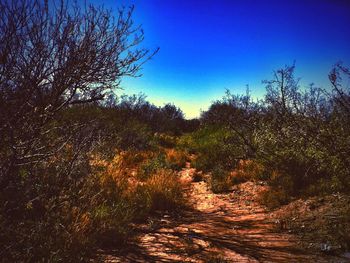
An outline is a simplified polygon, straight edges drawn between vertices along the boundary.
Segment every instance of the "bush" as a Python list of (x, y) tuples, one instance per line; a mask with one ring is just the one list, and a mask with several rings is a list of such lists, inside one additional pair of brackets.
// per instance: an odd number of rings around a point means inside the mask
[(326, 194), (334, 192), (348, 192), (350, 188), (349, 181), (349, 171), (350, 131), (350, 90), (345, 84), (350, 76), (350, 70), (338, 62), (328, 76), (332, 86), (330, 93), (325, 93), (323, 89), (311, 85), (305, 89), (301, 90), (297, 80), (294, 76), (295, 65), (285, 67), (274, 72), (273, 79), (264, 82), (266, 86), (266, 95), (264, 99), (256, 102), (252, 101), (248, 91), (245, 96), (235, 96), (228, 92), (222, 100), (214, 102), (207, 111), (201, 114), (201, 128), (191, 136), (187, 135), (179, 141), (192, 152), (198, 155), (194, 165), (199, 169), (210, 171), (217, 163), (228, 170), (234, 169), (239, 159), (252, 160), (258, 165), (248, 166), (235, 171), (233, 181), (237, 183), (245, 180), (258, 179), (268, 180), (273, 189), (281, 189), (291, 196), (301, 196), (307, 194)]
[(261, 193), (260, 197), (259, 198), (259, 202), (264, 205), (270, 209), (274, 209), (286, 204), (290, 201), (290, 198), (288, 194), (282, 189), (270, 189), (272, 190), (267, 190)]
[(117, 133), (117, 145), (119, 149), (124, 150), (128, 150), (141, 151), (146, 150), (152, 148), (153, 144), (153, 138), (152, 133), (150, 129), (147, 125), (135, 120), (128, 122), (122, 126), (122, 130)]
[(156, 155), (150, 158), (145, 160), (139, 167), (137, 171), (137, 178), (143, 181), (147, 180), (150, 177), (154, 174), (155, 174), (157, 170), (164, 169), (168, 168), (168, 164), (166, 160), (165, 154), (161, 153), (163, 152), (158, 152)]
[[(127, 180), (107, 171), (109, 167), (100, 167), (97, 172), (89, 162), (94, 149), (101, 145), (106, 145), (115, 139), (115, 130), (107, 140), (111, 129), (105, 129), (104, 122), (99, 118), (104, 114), (97, 105), (106, 95), (120, 86), (120, 79), (124, 76), (136, 76), (140, 65), (147, 61), (152, 56), (147, 49), (140, 48), (134, 49), (143, 41), (143, 33), (140, 27), (134, 25), (132, 18), (133, 8), (127, 9), (121, 8), (115, 17), (112, 12), (102, 6), (89, 5), (85, 8), (80, 8), (79, 3), (72, 1), (0, 1), (1, 16), (0, 37), (1, 71), (0, 94), (0, 200), (1, 260), (7, 262), (89, 262), (89, 254), (101, 235), (114, 232), (123, 233), (129, 219), (129, 204), (122, 196), (127, 185)], [(137, 149), (148, 146), (148, 132), (139, 125), (134, 125), (122, 137), (120, 145)], [(110, 147), (102, 152), (110, 152)], [(80, 107), (88, 104), (92, 107)]]
[(90, 197), (85, 200), (90, 203), (87, 207), (91, 216), (91, 230), (92, 234), (91, 238), (93, 242), (101, 246), (114, 246), (124, 244), (130, 232), (130, 223), (134, 218), (134, 210), (129, 195), (133, 188), (132, 182), (128, 179), (131, 175), (131, 171), (126, 168), (125, 161), (127, 153), (117, 154), (112, 161), (95, 160), (92, 163), (93, 170), (91, 176), (93, 176), (80, 191), (88, 195)]
[(231, 177), (229, 172), (224, 169), (220, 166), (215, 166), (211, 173), (210, 184), (210, 186), (211, 188), (214, 193), (219, 193), (228, 191), (232, 185)]
[(179, 140), (179, 148), (187, 150), (189, 153), (193, 153), (197, 156), (192, 163), (194, 168), (207, 172), (211, 171), (217, 164), (228, 170), (233, 169), (236, 165), (238, 160), (244, 156), (244, 149), (241, 148), (242, 143), (239, 142), (239, 138), (232, 132), (226, 128), (218, 126), (207, 126), (195, 132), (191, 135), (186, 135)]

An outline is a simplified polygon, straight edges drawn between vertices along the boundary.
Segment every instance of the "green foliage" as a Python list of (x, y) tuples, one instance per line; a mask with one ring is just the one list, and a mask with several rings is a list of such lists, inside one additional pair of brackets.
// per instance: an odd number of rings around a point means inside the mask
[(122, 121), (122, 123), (128, 122), (131, 118), (145, 124), (154, 132), (171, 134), (172, 135), (179, 135), (186, 131), (190, 130), (195, 128), (192, 121), (185, 121), (183, 112), (173, 104), (167, 104), (162, 107), (158, 107), (146, 101), (145, 95), (141, 94), (137, 95), (133, 95), (131, 96), (123, 95), (119, 98), (117, 98), (111, 107)]
[(144, 180), (148, 179), (149, 178), (158, 170), (168, 168), (168, 165), (165, 156), (165, 154), (161, 153), (159, 153), (154, 157), (150, 159), (149, 159), (139, 167), (137, 175), (139, 179)]
[(226, 128), (218, 126), (207, 126), (189, 135), (185, 135), (180, 139), (178, 144), (180, 148), (187, 149), (191, 153), (195, 153), (197, 156), (192, 165), (199, 170), (207, 171), (211, 171), (216, 165), (220, 165), (226, 169), (232, 169), (236, 165), (238, 160), (244, 155), (244, 147), (237, 136), (233, 132)]
[[(3, 237), (0, 241), (1, 246), (6, 248), (1, 256), (13, 262), (27, 260), (35, 262), (47, 261), (86, 262), (96, 246), (116, 246), (125, 243), (130, 236), (131, 231), (130, 222), (144, 220), (155, 210), (174, 209), (182, 204), (181, 188), (175, 175), (167, 169), (184, 165), (182, 154), (174, 152), (169, 159), (164, 151), (160, 149), (159, 140), (154, 135), (151, 128), (144, 122), (132, 118), (123, 123), (115, 110), (91, 105), (75, 107), (64, 110), (57, 120), (49, 125), (68, 125), (77, 126), (81, 123), (90, 123), (90, 125), (73, 133), (71, 138), (60, 151), (35, 166), (22, 166), (11, 179), (11, 187), (5, 187), (0, 193), (0, 228)], [(107, 164), (112, 164), (117, 167), (91, 166), (91, 158), (96, 155), (102, 156)], [(130, 171), (137, 171), (134, 181), (135, 185), (129, 182)], [(60, 135), (50, 134), (47, 141), (55, 141)], [(114, 158), (116, 151), (121, 153), (128, 152), (124, 157)], [(175, 137), (163, 135), (175, 142)], [(137, 182), (141, 178), (142, 184)]]
[[(88, 262), (97, 244), (119, 244), (125, 242), (130, 230), (129, 224), (138, 218), (147, 217), (152, 210), (174, 208), (180, 195), (176, 177), (169, 172), (160, 172), (162, 165), (156, 165), (150, 170), (144, 186), (131, 176), (136, 162), (130, 167), (115, 157), (115, 153), (150, 151), (157, 151), (159, 146), (154, 137), (154, 132), (165, 132), (171, 134), (180, 134), (188, 128), (181, 109), (169, 104), (158, 108), (145, 100), (144, 96), (123, 96), (116, 101), (112, 91), (119, 88), (121, 78), (125, 76), (137, 76), (141, 66), (156, 53), (139, 46), (144, 38), (142, 29), (132, 22), (133, 8), (121, 8), (115, 17), (107, 8), (90, 5), (86, 8), (79, 8), (79, 3), (61, 0), (52, 5), (44, 1), (0, 1), (1, 16), (9, 19), (1, 19), (0, 36), (1, 77), (0, 88), (0, 229), (1, 262)], [(96, 156), (102, 156), (104, 166), (92, 164)], [(161, 198), (163, 203), (159, 203), (157, 196)], [(100, 102), (107, 96), (107, 101)]]
[(149, 158), (142, 163), (138, 168), (137, 175), (138, 178), (143, 181), (149, 178), (156, 173), (156, 171), (163, 169), (168, 169), (176, 171), (184, 167), (188, 158), (186, 152), (181, 150), (168, 149), (163, 150), (155, 153), (154, 157)]
[(140, 122), (136, 121), (130, 121), (125, 124), (117, 134), (117, 145), (118, 149), (125, 150), (144, 150), (152, 148), (153, 144), (153, 136), (148, 126)]
[[(187, 135), (180, 140), (182, 145), (198, 155), (194, 165), (198, 168), (209, 172), (217, 163), (226, 169), (235, 169), (234, 182), (239, 182), (252, 179), (267, 180), (274, 190), (270, 195), (277, 198), (270, 197), (268, 193), (265, 198), (269, 204), (274, 200), (278, 203), (286, 203), (285, 195), (292, 196), (298, 196), (308, 194), (326, 194), (341, 191), (345, 192), (349, 190), (350, 160), (350, 130), (350, 90), (342, 84), (342, 80), (350, 78), (350, 71), (341, 64), (337, 64), (329, 75), (333, 90), (331, 94), (325, 93), (322, 89), (311, 86), (305, 90), (301, 90), (294, 75), (294, 66), (288, 66), (276, 71), (272, 80), (265, 81), (267, 93), (264, 100), (253, 102), (250, 98), (249, 92), (244, 96), (233, 96), (228, 91), (223, 99), (212, 104), (208, 111), (204, 112), (201, 117), (202, 126), (200, 130), (191, 135)], [(250, 167), (241, 168), (239, 162), (239, 160), (252, 160), (254, 164), (258, 164), (261, 168), (249, 171)]]

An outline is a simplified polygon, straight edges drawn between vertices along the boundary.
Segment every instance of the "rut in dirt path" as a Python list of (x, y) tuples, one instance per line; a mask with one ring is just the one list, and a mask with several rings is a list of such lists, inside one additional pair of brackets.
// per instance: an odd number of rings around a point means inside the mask
[(150, 221), (147, 225), (139, 226), (136, 240), (123, 250), (111, 251), (105, 251), (100, 254), (104, 262), (345, 262), (338, 258), (322, 255), (312, 255), (307, 251), (298, 248), (298, 239), (292, 235), (278, 232), (266, 209), (257, 203), (254, 199), (264, 186), (249, 182), (241, 185), (228, 194), (214, 194), (209, 190), (206, 182), (192, 182), (193, 169), (188, 167), (180, 173), (182, 180), (187, 182), (186, 196), (193, 208), (185, 211), (178, 215), (165, 214), (161, 217)]

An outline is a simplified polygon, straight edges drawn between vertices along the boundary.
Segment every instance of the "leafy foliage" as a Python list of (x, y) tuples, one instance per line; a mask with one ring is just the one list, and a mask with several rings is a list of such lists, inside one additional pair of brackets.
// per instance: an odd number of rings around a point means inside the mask
[[(295, 65), (285, 67), (274, 72), (272, 80), (264, 81), (266, 85), (266, 95), (263, 100), (253, 101), (248, 90), (245, 96), (232, 95), (228, 90), (222, 100), (214, 102), (207, 111), (201, 114), (201, 128), (197, 131), (190, 135), (186, 135), (179, 141), (181, 145), (198, 156), (194, 164), (199, 169), (206, 171), (215, 171), (217, 165), (228, 171), (236, 169), (234, 178), (237, 182), (242, 180), (258, 178), (268, 180), (271, 186), (275, 187), (277, 192), (284, 192), (290, 196), (309, 194), (317, 194), (349, 190), (349, 167), (350, 138), (349, 97), (350, 91), (344, 80), (348, 80), (350, 76), (349, 69), (338, 62), (329, 75), (331, 87), (327, 90), (311, 85), (305, 89), (301, 89), (299, 82), (294, 76)], [(259, 177), (254, 170), (244, 174), (239, 164), (242, 160), (252, 160), (254, 164), (259, 164)]]
[[(193, 164), (198, 170), (209, 171), (216, 165), (220, 165), (224, 168), (229, 169), (234, 168), (237, 162), (243, 155), (245, 146), (240, 142), (240, 138), (235, 136), (229, 129), (219, 126), (207, 126), (191, 134), (183, 136), (178, 143), (179, 147), (186, 149), (190, 152), (196, 154), (197, 156)], [(243, 145), (243, 148), (239, 147)]]

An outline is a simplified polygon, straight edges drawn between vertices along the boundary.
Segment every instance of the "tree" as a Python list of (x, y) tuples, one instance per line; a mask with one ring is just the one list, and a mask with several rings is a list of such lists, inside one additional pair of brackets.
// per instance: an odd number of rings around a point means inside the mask
[[(157, 50), (153, 51), (139, 47), (144, 38), (143, 31), (139, 26), (135, 26), (132, 19), (133, 7), (126, 9), (120, 9), (116, 17), (110, 11), (102, 7), (88, 6), (83, 7), (65, 0), (21, 0), (17, 1), (5, 0), (0, 0), (0, 139), (0, 184), (5, 182), (5, 176), (15, 171), (17, 167), (38, 162), (61, 149), (72, 133), (62, 131), (62, 126), (57, 126), (51, 122), (61, 110), (76, 105), (96, 102), (102, 100), (109, 91), (118, 88), (122, 77), (127, 76), (136, 77), (142, 65), (154, 55)], [(57, 133), (61, 139), (48, 142), (51, 133)], [(67, 129), (76, 133), (76, 126)]]
[(240, 144), (245, 147), (246, 156), (251, 156), (255, 155), (256, 149), (252, 138), (253, 132), (259, 120), (259, 104), (251, 99), (249, 88), (247, 86), (246, 95), (233, 95), (228, 89), (222, 100), (216, 101), (210, 106), (209, 110), (201, 114), (201, 122), (206, 125), (216, 125), (223, 126), (231, 130), (242, 143)]
[(273, 72), (275, 77), (271, 80), (266, 80), (262, 83), (266, 84), (266, 88), (267, 92), (265, 100), (269, 105), (271, 109), (273, 109), (278, 116), (283, 117), (297, 111), (297, 104), (298, 98), (299, 80), (294, 77), (295, 64), (291, 66), (284, 66), (286, 67)]
[(338, 62), (333, 68), (329, 74), (329, 79), (331, 83), (332, 87), (333, 96), (335, 104), (335, 107), (339, 110), (345, 113), (349, 121), (350, 115), (350, 87), (348, 83), (346, 87), (345, 85), (344, 87), (343, 78), (348, 79), (350, 78), (350, 69), (345, 66), (340, 62)]
[[(79, 6), (77, 1), (63, 0), (0, 0), (0, 214), (0, 227), (3, 231), (0, 239), (1, 255), (5, 261), (14, 262), (28, 261), (33, 262), (52, 261), (77, 262), (85, 260), (86, 252), (95, 239), (89, 231), (77, 238), (74, 223), (81, 214), (91, 214), (92, 208), (106, 202), (106, 197), (101, 194), (104, 190), (95, 177), (90, 162), (93, 151), (107, 144), (108, 131), (102, 130), (106, 126), (103, 121), (114, 106), (112, 91), (119, 87), (121, 79), (125, 76), (137, 77), (143, 64), (156, 53), (140, 47), (144, 37), (142, 29), (134, 24), (132, 18), (133, 8), (119, 10), (116, 15), (102, 7), (88, 6)], [(107, 95), (109, 108), (102, 111), (101, 102)], [(116, 138), (112, 133), (110, 141)], [(97, 201), (92, 206), (92, 200)]]

